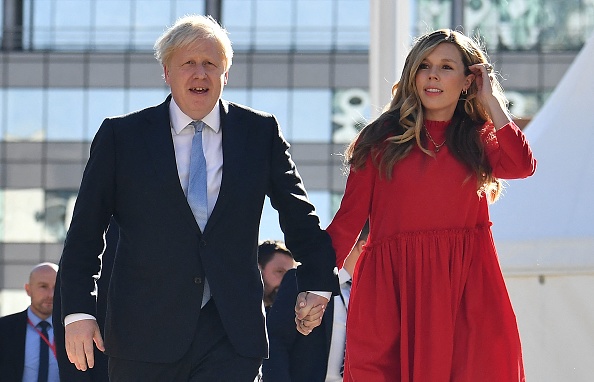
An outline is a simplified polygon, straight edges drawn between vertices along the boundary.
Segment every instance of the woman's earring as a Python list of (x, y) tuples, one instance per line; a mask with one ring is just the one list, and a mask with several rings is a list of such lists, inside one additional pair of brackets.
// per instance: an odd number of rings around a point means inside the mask
[(463, 95), (467, 95), (468, 94), (468, 90), (466, 89), (464, 89), (462, 93)]

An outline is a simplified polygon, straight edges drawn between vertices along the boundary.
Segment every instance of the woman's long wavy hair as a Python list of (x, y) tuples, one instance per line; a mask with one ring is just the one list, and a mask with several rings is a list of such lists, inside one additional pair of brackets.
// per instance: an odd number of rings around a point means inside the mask
[[(460, 51), (467, 75), (471, 74), (469, 66), (479, 63), (488, 63), (488, 58), (480, 43), (457, 31), (442, 29), (424, 35), (418, 38), (406, 58), (401, 80), (392, 87), (392, 100), (383, 113), (375, 120), (363, 128), (345, 151), (345, 162), (355, 171), (363, 167), (370, 154), (381, 175), (390, 180), (395, 163), (407, 156), (415, 143), (422, 151), (431, 156), (436, 155), (426, 148), (426, 140), (423, 136), (424, 112), (416, 85), (416, 74), (422, 62), (439, 44), (446, 43), (454, 44)], [(461, 94), (446, 136), (447, 145), (454, 156), (467, 166), (478, 177), (477, 192), (486, 194), (490, 201), (496, 201), (502, 189), (501, 181), (494, 177), (486, 158), (484, 144), (481, 138), (481, 130), (490, 117), (477, 98), (477, 87), (474, 80), (465, 94)], [(508, 103), (503, 93), (503, 88), (494, 76), (491, 83), (495, 96), (506, 111)]]

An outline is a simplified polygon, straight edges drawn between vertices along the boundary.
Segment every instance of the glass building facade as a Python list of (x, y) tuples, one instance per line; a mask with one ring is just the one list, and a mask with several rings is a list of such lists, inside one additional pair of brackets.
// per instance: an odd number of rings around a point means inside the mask
[[(105, 117), (122, 114), (162, 102), (168, 92), (158, 62), (153, 58), (152, 45), (164, 28), (186, 13), (204, 13), (208, 2), (197, 0), (3, 0), (0, 9), (2, 49), (0, 53), (0, 290), (20, 290), (32, 265), (42, 261), (58, 261), (92, 137)], [(340, 154), (361, 125), (371, 118), (371, 110), (384, 105), (370, 105), (369, 87), (370, 0), (220, 0), (220, 19), (231, 35), (235, 56), (224, 98), (275, 114), (292, 146), (291, 151), (324, 226), (330, 222), (345, 184)], [(496, 67), (504, 77), (504, 84), (515, 115), (528, 121), (543, 103), (594, 28), (594, 2), (575, 0), (413, 0), (411, 36), (448, 26), (481, 35)], [(280, 238), (276, 214), (268, 204), (262, 217), (261, 238)]]

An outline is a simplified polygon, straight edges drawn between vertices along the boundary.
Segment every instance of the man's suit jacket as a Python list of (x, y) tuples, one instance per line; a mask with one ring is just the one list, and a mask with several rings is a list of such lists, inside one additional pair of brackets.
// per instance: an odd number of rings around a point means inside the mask
[[(61, 380), (69, 382), (109, 382), (107, 356), (100, 351), (95, 346), (94, 351), (94, 367), (83, 372), (77, 369), (69, 360), (66, 353), (64, 334), (65, 336), (64, 327), (61, 320), (61, 279), (61, 273), (58, 269), (54, 294), (54, 305), (52, 318), (53, 322), (55, 343), (56, 347), (56, 356)], [(107, 292), (119, 236), (119, 229), (116, 222), (112, 219), (105, 237), (105, 249), (101, 257), (102, 265), (102, 269), (101, 274), (97, 281), (96, 312), (96, 318), (102, 335), (104, 335), (104, 325), (107, 306)]]
[(223, 173), (218, 199), (204, 231), (200, 231), (180, 185), (170, 125), (169, 96), (163, 104), (121, 117), (105, 119), (93, 141), (90, 157), (85, 169), (63, 253), (61, 270), (62, 314), (81, 313), (95, 314), (95, 301), (89, 293), (93, 288), (92, 276), (100, 267), (97, 255), (103, 248), (102, 236), (112, 214), (120, 228), (120, 238), (108, 294), (108, 306), (105, 327), (106, 353), (110, 356), (147, 362), (173, 362), (181, 358), (190, 346), (199, 316), (205, 275), (208, 279), (213, 298), (230, 341), (239, 354), (249, 357), (264, 357), (268, 354), (262, 303), (262, 283), (257, 264), (258, 231), (264, 199), (267, 194), (278, 212), (286, 243), (298, 261), (302, 262), (299, 278), (301, 290), (325, 290), (337, 292), (338, 282), (332, 272), (335, 260), (330, 238), (319, 226), (319, 220), (306, 196), (301, 179), (288, 152), (288, 148), (274, 116), (220, 100), (223, 161)]
[(27, 325), (27, 309), (25, 311), (13, 314), (0, 318), (0, 380), (5, 381), (21, 381), (23, 376), (25, 356), (25, 349)]
[(313, 330), (309, 335), (305, 336), (297, 332), (294, 320), (294, 313), (295, 301), (298, 291), (296, 276), (296, 270), (292, 269), (287, 272), (283, 278), (276, 298), (267, 316), (267, 328), (269, 337), (270, 349), (269, 358), (263, 362), (263, 382), (323, 382), (326, 377), (332, 332), (334, 305), (334, 297), (329, 301), (321, 325)]

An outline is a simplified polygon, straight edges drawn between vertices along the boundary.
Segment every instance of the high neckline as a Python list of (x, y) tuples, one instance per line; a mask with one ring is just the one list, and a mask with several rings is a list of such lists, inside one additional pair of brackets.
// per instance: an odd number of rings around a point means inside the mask
[(450, 125), (451, 121), (452, 120), (445, 121), (441, 121), (425, 120), (424, 124), (426, 128), (432, 132), (435, 131), (446, 130), (449, 125)]

